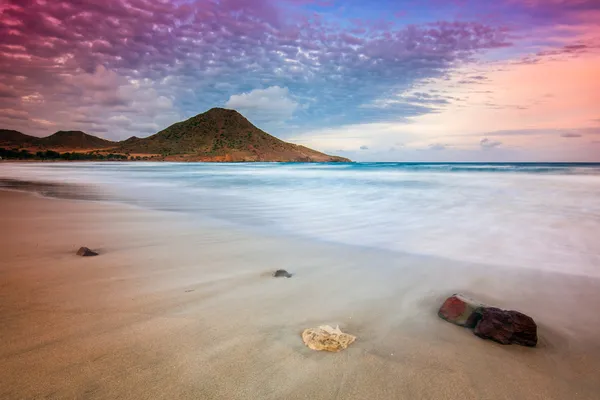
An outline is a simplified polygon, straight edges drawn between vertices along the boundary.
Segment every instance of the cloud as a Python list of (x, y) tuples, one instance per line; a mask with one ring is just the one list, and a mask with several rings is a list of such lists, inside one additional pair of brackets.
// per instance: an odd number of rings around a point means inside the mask
[(9, 109), (0, 109), (0, 119), (4, 119), (21, 120), (25, 121), (29, 119), (30, 115), (25, 111), (21, 110)]
[[(133, 109), (133, 103), (149, 105), (130, 92), (152, 88), (157, 93), (149, 95), (158, 103), (171, 103), (170, 110), (184, 116), (191, 116), (220, 104), (230, 103), (251, 113), (257, 121), (285, 120), (294, 117), (305, 127), (330, 126), (426, 114), (445, 103), (445, 99), (409, 99), (413, 104), (393, 104), (388, 107), (359, 109), (361, 104), (370, 104), (390, 90), (397, 93), (408, 90), (416, 80), (439, 76), (484, 50), (509, 46), (506, 30), (482, 22), (468, 21), (439, 22), (409, 25), (384, 24), (366, 19), (357, 30), (349, 29), (326, 15), (313, 12), (315, 5), (296, 1), (281, 2), (269, 0), (245, 1), (233, 0), (161, 1), (139, 0), (73, 1), (35, 1), (5, 0), (1, 18), (5, 23), (0, 26), (0, 78), (4, 85), (13, 88), (21, 97), (37, 93), (44, 102), (35, 109), (31, 104), (27, 110), (38, 118), (52, 118), (60, 110), (88, 107), (87, 111), (108, 118), (128, 112), (137, 115), (130, 120), (155, 118), (149, 114)], [(269, 104), (269, 97), (260, 104), (249, 103), (244, 97), (270, 90), (288, 90), (280, 99), (280, 104)]]
[(440, 95), (431, 90), (427, 92), (408, 90), (399, 93), (378, 98), (368, 103), (359, 105), (362, 109), (376, 109), (384, 111), (388, 111), (403, 115), (407, 117), (417, 116), (429, 113), (433, 113), (449, 105), (453, 102), (460, 101), (457, 97)]
[(132, 125), (132, 127), (131, 131), (135, 132), (150, 133), (156, 133), (159, 129), (164, 128), (153, 122), (147, 122), (145, 123), (136, 123)]
[(563, 129), (554, 128), (542, 129), (523, 129), (505, 130), (493, 131), (484, 133), (485, 136), (490, 136), (494, 137), (503, 136), (528, 136), (551, 135), (557, 135), (568, 138), (575, 138), (590, 134), (588, 135), (600, 134), (600, 127), (590, 127), (586, 128), (571, 129), (567, 132)]
[(98, 65), (92, 73), (87, 73), (83, 72), (76, 75), (66, 76), (66, 83), (71, 84), (85, 91), (98, 92), (112, 92), (121, 85), (125, 83), (125, 79), (121, 77), (114, 71), (108, 69), (102, 65)]
[(405, 95), (401, 97), (404, 100), (409, 103), (413, 103), (431, 105), (445, 105), (450, 103), (449, 99), (451, 99), (450, 97), (427, 93), (419, 92), (415, 92), (409, 95)]
[(461, 85), (466, 85), (481, 84), (482, 82), (478, 80), (468, 79), (462, 79), (464, 80), (459, 80), (457, 83)]
[(117, 115), (119, 116), (114, 116), (109, 118), (109, 123), (113, 124), (117, 126), (129, 127), (132, 123), (131, 119), (123, 115)]
[(298, 132), (288, 138), (289, 141), (322, 151), (329, 150), (336, 150), (340, 149), (349, 152), (357, 151), (359, 153), (371, 153), (374, 151), (359, 151), (361, 146), (368, 146), (370, 150), (377, 148), (388, 148), (391, 142), (398, 146), (403, 146), (403, 143), (411, 143), (418, 140), (418, 136), (407, 131), (406, 124), (394, 123), (382, 123), (353, 124), (340, 126), (333, 128), (323, 128)]
[(256, 89), (246, 93), (232, 95), (225, 104), (226, 107), (235, 109), (257, 121), (267, 122), (288, 120), (299, 106), (299, 104), (291, 98), (288, 88), (284, 88), (277, 86), (273, 86), (265, 89)]
[(577, 133), (570, 132), (566, 132), (561, 134), (561, 137), (568, 138), (578, 138), (582, 137), (582, 135)]
[(369, 148), (369, 147), (365, 145), (361, 145), (363, 146), (360, 146), (360, 150), (368, 150)]
[(459, 80), (457, 82), (458, 85), (481, 85), (489, 82), (489, 78), (483, 75), (472, 75)]
[(484, 138), (480, 140), (480, 147), (485, 150), (492, 149), (501, 146), (502, 142), (498, 141), (491, 140), (488, 138)]
[(448, 146), (447, 144), (433, 143), (435, 144), (429, 144), (428, 148), (431, 150), (438, 151), (446, 150)]
[(36, 92), (31, 94), (23, 96), (21, 98), (22, 103), (28, 104), (39, 104), (44, 102), (44, 98), (40, 93)]
[(17, 91), (12, 87), (8, 86), (0, 81), (0, 98), (15, 98), (20, 97)]
[[(160, 94), (161, 84), (149, 79), (129, 79), (101, 65), (88, 72), (81, 70), (74, 74), (66, 74), (61, 77), (62, 84), (51, 89), (39, 88), (46, 91), (43, 95), (38, 92), (22, 98), (21, 104), (28, 116), (25, 120), (33, 123), (24, 122), (20, 127), (34, 130), (31, 134), (44, 136), (51, 133), (47, 127), (52, 126), (65, 130), (81, 130), (95, 133), (110, 139), (121, 139), (135, 135), (145, 136), (184, 118), (175, 108), (171, 98)], [(17, 130), (20, 126), (12, 124), (11, 126)], [(51, 125), (40, 121), (53, 122)]]
[(561, 47), (548, 50), (541, 51), (536, 54), (539, 57), (549, 56), (566, 55), (575, 56), (588, 51), (592, 49), (586, 44), (573, 44), (571, 45), (565, 45)]
[(558, 130), (550, 129), (515, 129), (513, 130), (503, 130), (488, 132), (485, 133), (486, 136), (524, 136), (535, 135), (556, 134)]
[(516, 13), (524, 13), (530, 17), (530, 23), (543, 24), (566, 24), (585, 21), (589, 20), (592, 21), (597, 21), (596, 17), (600, 11), (600, 3), (596, 0), (509, 0), (508, 3), (523, 7), (516, 10)]
[(38, 124), (45, 126), (55, 126), (56, 124), (52, 121), (47, 120), (43, 119), (32, 118), (31, 121)]
[[(82, 117), (77, 117), (72, 119), (73, 122), (79, 124), (98, 124), (102, 123), (102, 120), (98, 119), (81, 116)], [(112, 119), (116, 117), (112, 117), (108, 119), (110, 120), (109, 121)]]

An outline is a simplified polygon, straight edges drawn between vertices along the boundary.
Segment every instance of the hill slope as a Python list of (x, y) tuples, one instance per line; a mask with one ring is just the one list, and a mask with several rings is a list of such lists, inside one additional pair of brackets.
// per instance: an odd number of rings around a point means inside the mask
[(38, 144), (45, 147), (50, 148), (83, 149), (99, 149), (113, 147), (118, 144), (117, 143), (93, 136), (80, 131), (58, 131), (52, 135), (39, 139)]
[(15, 146), (20, 147), (24, 146), (33, 145), (39, 141), (39, 138), (27, 135), (15, 130), (0, 129), (0, 147), (11, 147)]
[(41, 138), (27, 135), (14, 130), (6, 130), (0, 129), (0, 146), (7, 147), (27, 147), (37, 149), (102, 149), (116, 146), (117, 143), (96, 137), (85, 133), (81, 131), (59, 131), (49, 136)]
[(285, 142), (266, 133), (256, 127), (236, 111), (220, 108), (215, 108), (184, 121), (174, 124), (152, 136), (145, 138), (139, 138), (133, 137), (120, 143), (113, 151), (133, 153), (160, 154), (168, 160), (207, 161), (312, 161), (323, 162), (338, 161), (342, 162), (350, 160), (340, 157), (332, 156), (301, 146)]

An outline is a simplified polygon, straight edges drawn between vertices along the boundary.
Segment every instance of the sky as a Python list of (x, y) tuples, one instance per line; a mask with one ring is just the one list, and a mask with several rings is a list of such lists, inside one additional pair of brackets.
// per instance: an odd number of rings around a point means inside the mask
[(112, 140), (146, 136), (214, 107), (235, 108), (258, 127), (285, 140), (359, 161), (600, 161), (600, 0), (278, 0), (0, 0), (0, 128), (17, 130), (30, 135), (45, 136), (59, 130), (79, 130)]

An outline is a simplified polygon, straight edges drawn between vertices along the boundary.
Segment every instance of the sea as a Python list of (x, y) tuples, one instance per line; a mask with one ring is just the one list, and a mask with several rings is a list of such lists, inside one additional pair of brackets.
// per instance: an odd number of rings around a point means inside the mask
[(236, 227), (258, 234), (282, 235), (365, 248), (432, 256), (478, 264), (533, 269), (596, 277), (600, 277), (600, 164), (565, 163), (210, 163), (96, 162), (50, 163), (0, 163), (0, 178), (47, 182), (91, 185), (104, 195), (102, 200), (127, 203), (146, 208), (185, 213), (202, 224), (203, 219)]

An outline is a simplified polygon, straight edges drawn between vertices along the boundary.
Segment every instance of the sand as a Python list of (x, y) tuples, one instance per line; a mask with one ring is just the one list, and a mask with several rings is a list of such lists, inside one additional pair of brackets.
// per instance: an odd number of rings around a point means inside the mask
[[(183, 214), (145, 210), (129, 206), (99, 202), (43, 198), (32, 194), (0, 190), (0, 399), (56, 398), (123, 399), (599, 399), (600, 391), (600, 283), (597, 279), (539, 272), (532, 269), (500, 268), (294, 239), (263, 236), (205, 221), (191, 220)], [(459, 290), (490, 304), (517, 309), (532, 316), (539, 323), (539, 347), (504, 346), (475, 337), (471, 332), (443, 321), (435, 315), (443, 299)], [(305, 328), (337, 324), (344, 331), (357, 336), (357, 341), (341, 353), (316, 352), (305, 347), (300, 336)], [(81, 245), (101, 252), (99, 257), (83, 258), (74, 255)], [(281, 267), (295, 274), (291, 279), (274, 279), (269, 274)]]

